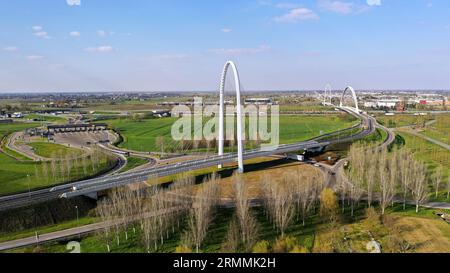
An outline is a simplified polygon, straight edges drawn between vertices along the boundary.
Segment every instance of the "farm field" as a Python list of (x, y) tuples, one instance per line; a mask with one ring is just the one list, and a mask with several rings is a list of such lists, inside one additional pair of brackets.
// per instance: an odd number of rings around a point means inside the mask
[(436, 122), (426, 127), (422, 134), (447, 144), (450, 144), (450, 115), (440, 115), (436, 116)]
[(429, 115), (425, 116), (405, 115), (397, 115), (393, 116), (378, 116), (376, 117), (379, 122), (385, 126), (389, 128), (395, 128), (413, 125), (420, 126), (424, 126), (426, 122), (432, 120), (433, 116)]
[[(118, 119), (105, 121), (111, 126), (121, 133), (124, 138), (123, 142), (119, 144), (119, 147), (133, 150), (150, 152), (159, 150), (155, 143), (158, 136), (163, 136), (166, 143), (172, 143), (171, 132), (172, 124), (178, 119), (174, 118), (166, 118), (164, 119), (148, 119), (141, 122), (128, 119)], [(348, 115), (340, 115), (333, 115), (289, 116), (280, 116), (280, 140), (281, 144), (291, 143), (306, 140), (318, 136), (322, 133), (324, 134), (350, 127), (356, 123), (356, 119)]]

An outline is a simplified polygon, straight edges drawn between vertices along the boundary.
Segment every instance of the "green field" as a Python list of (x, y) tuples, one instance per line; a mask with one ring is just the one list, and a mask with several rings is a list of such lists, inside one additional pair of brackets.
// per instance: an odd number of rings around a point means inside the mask
[[(416, 136), (403, 132), (401, 132), (401, 136), (405, 142), (405, 147), (409, 149), (415, 153), (416, 158), (426, 163), (431, 175), (431, 173), (439, 166), (443, 167), (445, 177), (444, 178), (442, 188), (445, 188), (446, 181), (450, 175), (450, 151)], [(437, 199), (435, 197), (432, 190), (430, 194), (430, 199), (433, 201), (443, 201), (448, 202), (446, 195), (446, 191), (442, 189), (442, 191)]]
[(23, 123), (15, 122), (11, 124), (0, 124), (0, 135), (1, 137), (5, 136), (14, 132), (21, 131), (26, 129), (35, 127), (40, 125), (37, 123)]
[(445, 143), (450, 144), (450, 115), (440, 115), (436, 117), (436, 122), (433, 124), (427, 127), (423, 133), (425, 135), (437, 140)]
[(125, 167), (119, 172), (121, 173), (126, 172), (133, 169), (137, 167), (145, 164), (149, 162), (149, 160), (147, 159), (136, 157), (128, 157), (127, 159), (127, 163)]
[[(353, 126), (357, 121), (353, 116), (337, 114), (335, 115), (316, 115), (294, 116), (280, 116), (280, 140), (281, 144), (293, 143), (309, 139), (318, 136), (322, 133), (324, 134)], [(171, 132), (172, 124), (178, 119), (174, 118), (166, 118), (164, 119), (148, 119), (141, 122), (128, 119), (118, 119), (105, 121), (119, 132), (123, 136), (124, 140), (118, 147), (139, 151), (160, 151), (155, 143), (158, 136), (163, 136), (166, 143), (172, 143)]]
[(113, 163), (111, 158), (107, 156), (103, 156), (98, 159), (97, 165), (94, 169), (91, 167), (86, 168), (86, 173), (83, 167), (73, 165), (69, 173), (65, 170), (61, 168), (62, 162), (58, 161), (56, 163), (56, 175), (54, 176), (49, 173), (46, 176), (43, 172), (43, 163), (39, 162), (20, 162), (0, 152), (0, 195), (27, 191), (29, 188), (32, 189), (48, 187), (65, 182), (74, 181), (87, 177), (90, 177), (97, 173), (102, 173), (110, 169)]
[(397, 115), (393, 116), (378, 116), (377, 119), (380, 123), (389, 128), (395, 128), (413, 125), (424, 126), (426, 122), (431, 120), (434, 118), (430, 115), (426, 116), (404, 115)]
[(79, 149), (66, 147), (66, 146), (58, 144), (41, 142), (34, 142), (26, 144), (34, 149), (35, 154), (42, 157), (58, 159), (73, 158), (79, 157), (83, 155), (83, 151)]
[[(98, 158), (98, 163), (95, 167), (87, 168), (83, 168), (80, 163), (73, 163), (69, 172), (62, 167), (62, 161), (57, 161), (55, 165), (55, 175), (44, 174), (43, 162), (19, 161), (14, 158), (20, 156), (3, 147), (8, 154), (0, 151), (0, 195), (26, 191), (32, 189), (46, 187), (61, 183), (80, 179), (86, 177), (90, 177), (97, 173), (103, 173), (112, 167), (113, 161), (109, 156), (101, 155)], [(57, 159), (60, 154), (64, 157), (68, 154), (71, 156), (82, 156), (82, 151), (54, 144), (37, 142), (29, 144), (36, 149), (37, 154), (46, 157), (51, 157), (54, 152)], [(36, 126), (36, 123), (15, 123), (13, 124), (0, 124), (0, 135), (4, 137), (12, 133)], [(47, 166), (47, 172), (50, 167)]]
[(318, 105), (316, 104), (282, 104), (284, 105), (280, 105), (280, 111), (282, 112), (301, 111), (310, 112), (329, 111), (334, 111), (334, 107)]
[(32, 114), (28, 114), (30, 115), (26, 115), (26, 118), (31, 119), (36, 119), (40, 121), (52, 123), (57, 123), (62, 124), (67, 122), (67, 119), (63, 117), (58, 116), (46, 115)]

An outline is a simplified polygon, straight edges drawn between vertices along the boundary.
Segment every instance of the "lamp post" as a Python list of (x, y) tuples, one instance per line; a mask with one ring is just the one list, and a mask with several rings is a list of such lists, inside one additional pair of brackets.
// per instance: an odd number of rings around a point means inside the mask
[[(76, 212), (77, 226), (78, 228), (79, 226), (79, 215), (78, 206), (75, 206)], [(81, 239), (81, 235), (79, 232), (78, 235), (79, 239)]]

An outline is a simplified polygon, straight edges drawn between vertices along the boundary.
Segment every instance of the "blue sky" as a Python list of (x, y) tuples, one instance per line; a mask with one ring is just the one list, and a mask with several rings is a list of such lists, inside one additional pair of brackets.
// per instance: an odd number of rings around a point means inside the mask
[(223, 63), (229, 59), (234, 60), (239, 68), (245, 90), (288, 90), (323, 89), (328, 82), (338, 89), (350, 84), (359, 89), (450, 89), (450, 0), (309, 0), (287, 1), (263, 0), (53, 0), (0, 0), (0, 92), (55, 91), (124, 91), (217, 90)]

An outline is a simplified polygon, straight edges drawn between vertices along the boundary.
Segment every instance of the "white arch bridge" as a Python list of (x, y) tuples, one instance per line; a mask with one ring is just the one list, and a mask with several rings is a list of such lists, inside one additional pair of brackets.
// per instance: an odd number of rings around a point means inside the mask
[[(244, 169), (243, 161), (248, 159), (268, 156), (276, 154), (284, 154), (301, 150), (316, 149), (339, 143), (351, 142), (365, 137), (375, 131), (376, 122), (371, 118), (366, 115), (360, 113), (356, 94), (353, 88), (349, 87), (345, 89), (339, 106), (335, 106), (338, 110), (346, 112), (358, 118), (361, 122), (358, 126), (362, 128), (358, 133), (345, 137), (335, 137), (345, 131), (352, 131), (356, 126), (325, 135), (306, 141), (290, 144), (280, 145), (272, 150), (262, 149), (257, 149), (245, 151), (242, 143), (242, 112), (240, 83), (239, 74), (236, 65), (230, 61), (225, 64), (221, 79), (220, 88), (220, 100), (219, 151), (218, 155), (209, 157), (204, 159), (161, 166), (145, 170), (135, 171), (87, 180), (54, 187), (50, 189), (44, 189), (13, 195), (0, 197), (0, 211), (3, 210), (26, 206), (59, 198), (69, 198), (77, 196), (95, 194), (102, 191), (130, 184), (148, 181), (149, 179), (171, 175), (210, 167), (238, 161), (238, 170), (242, 172)], [(236, 97), (238, 113), (238, 132), (241, 132), (238, 136), (238, 152), (234, 153), (224, 154), (223, 148), (224, 140), (224, 133), (223, 129), (224, 117), (224, 100), (225, 78), (230, 67), (232, 68), (236, 87)], [(351, 92), (353, 99), (355, 103), (355, 107), (344, 106), (344, 99), (347, 92)]]

